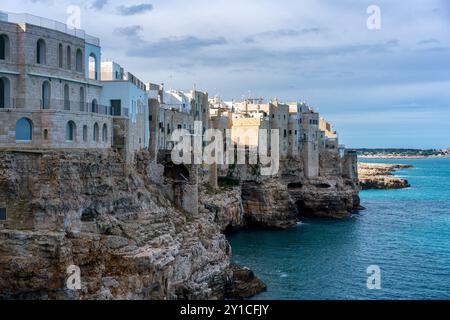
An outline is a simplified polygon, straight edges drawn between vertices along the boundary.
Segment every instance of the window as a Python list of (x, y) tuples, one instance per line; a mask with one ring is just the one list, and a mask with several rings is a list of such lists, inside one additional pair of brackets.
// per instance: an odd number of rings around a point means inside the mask
[(36, 62), (39, 64), (46, 64), (46, 45), (44, 40), (43, 39), (39, 39), (37, 43), (36, 50)]
[(84, 110), (85, 102), (85, 97), (84, 88), (82, 87), (80, 87), (79, 94), (80, 98), (79, 96), (80, 102), (80, 111), (86, 111)]
[(42, 96), (41, 107), (44, 109), (50, 109), (51, 90), (50, 84), (48, 81), (44, 81), (42, 85)]
[(287, 136), (287, 131), (288, 130), (284, 129), (284, 138), (288, 137)]
[(44, 140), (48, 140), (48, 130), (46, 129), (44, 129), (43, 136)]
[(102, 140), (103, 142), (107, 142), (108, 138), (108, 133), (107, 126), (108, 125), (104, 124), (102, 130)]
[(93, 133), (93, 141), (98, 142), (99, 140), (99, 127), (97, 123), (94, 124)]
[(0, 208), (0, 219), (1, 221), (5, 221), (7, 218), (7, 213), (6, 208)]
[(63, 45), (61, 44), (59, 44), (58, 49), (58, 64), (61, 69), (63, 66)]
[(71, 67), (71, 47), (69, 46), (68, 45), (66, 50), (67, 62), (67, 67), (66, 65), (67, 69), (69, 69), (70, 71)]
[(22, 118), (17, 121), (16, 126), (16, 141), (31, 141), (32, 139), (32, 121), (27, 118)]
[(72, 121), (68, 121), (66, 125), (66, 141), (68, 141), (72, 142), (75, 140), (76, 132), (76, 127), (74, 122)]
[(0, 108), (7, 108), (11, 107), (10, 90), (10, 83), (8, 78), (4, 77), (5, 78), (0, 78)]
[(70, 106), (69, 93), (69, 87), (66, 83), (66, 85), (64, 85), (64, 110), (70, 110)]
[(94, 53), (91, 53), (89, 56), (89, 79), (96, 80), (98, 80), (97, 65), (97, 58)]
[(292, 130), (289, 130), (289, 135), (292, 135)]
[(115, 100), (110, 100), (111, 108), (111, 112), (113, 116), (121, 116), (121, 100), (119, 99), (113, 99)]
[(81, 49), (77, 49), (76, 52), (76, 70), (77, 72), (81, 72), (83, 71), (82, 62), (82, 51)]
[(98, 113), (98, 104), (96, 99), (93, 99), (91, 105), (91, 111), (94, 113)]
[(0, 35), (0, 60), (5, 60), (9, 58), (9, 39), (7, 35), (3, 34), (4, 35)]
[(87, 142), (87, 132), (88, 128), (87, 130), (87, 125), (84, 125), (83, 128), (83, 142)]

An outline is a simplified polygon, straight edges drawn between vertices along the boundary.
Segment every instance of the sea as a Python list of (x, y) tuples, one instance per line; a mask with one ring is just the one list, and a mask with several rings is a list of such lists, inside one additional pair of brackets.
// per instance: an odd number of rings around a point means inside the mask
[(367, 210), (356, 213), (350, 218), (341, 221), (312, 219), (303, 221), (290, 230), (278, 231), (246, 230), (230, 236), (229, 240), (232, 246), (234, 262), (251, 268), (268, 286), (268, 290), (253, 299), (312, 300), (348, 299), (381, 300), (388, 299), (401, 300), (410, 299), (417, 300), (450, 299), (450, 158), (427, 158), (423, 159), (361, 159), (360, 162), (412, 164), (415, 168), (397, 171), (395, 175), (407, 178), (413, 187), (399, 190), (367, 190), (360, 193), (362, 204)]

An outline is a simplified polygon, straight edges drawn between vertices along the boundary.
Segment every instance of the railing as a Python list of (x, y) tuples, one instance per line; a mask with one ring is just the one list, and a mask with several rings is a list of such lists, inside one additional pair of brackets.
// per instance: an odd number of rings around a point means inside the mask
[[(113, 115), (111, 106), (96, 104), (92, 104), (92, 102), (86, 102), (73, 100), (55, 99), (34, 99), (14, 98), (0, 100), (0, 109), (16, 109), (35, 110), (39, 109), (44, 110), (52, 110), (82, 112), (87, 112), (105, 115)], [(122, 108), (122, 114), (118, 116), (129, 117), (129, 108)]]
[(15, 23), (25, 23), (58, 31), (77, 37), (83, 39), (88, 43), (96, 46), (100, 46), (100, 42), (99, 38), (94, 37), (87, 34), (81, 29), (71, 28), (65, 24), (60, 22), (45, 18), (29, 14), (22, 14), (12, 13), (4, 11), (0, 11), (0, 21), (3, 21)]
[(2, 102), (1, 100), (0, 103), (0, 109), (7, 109), (16, 108), (17, 99), (13, 98), (3, 98)]

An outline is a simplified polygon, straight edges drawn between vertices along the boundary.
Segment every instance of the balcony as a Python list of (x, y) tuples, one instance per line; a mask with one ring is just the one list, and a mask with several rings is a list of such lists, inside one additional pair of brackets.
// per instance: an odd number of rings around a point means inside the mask
[(0, 101), (0, 109), (13, 109), (36, 110), (40, 109), (43, 110), (74, 111), (75, 112), (87, 112), (100, 114), (105, 115), (111, 115), (111, 108), (110, 106), (95, 104), (79, 101), (68, 100), (52, 99), (34, 99), (14, 98), (9, 99), (3, 99), (3, 101)]
[(77, 37), (85, 40), (85, 42), (94, 45), (98, 47), (100, 46), (100, 39), (86, 34), (84, 30), (72, 28), (63, 23), (59, 22), (49, 19), (29, 14), (22, 14), (12, 13), (4, 11), (0, 11), (0, 21), (15, 23), (24, 23), (54, 30), (65, 33), (69, 35)]

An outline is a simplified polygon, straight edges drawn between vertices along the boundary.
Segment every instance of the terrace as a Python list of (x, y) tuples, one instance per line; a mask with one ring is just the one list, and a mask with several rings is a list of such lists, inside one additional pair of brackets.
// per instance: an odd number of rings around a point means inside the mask
[(24, 14), (12, 13), (4, 11), (0, 11), (0, 21), (8, 22), (13, 23), (24, 23), (33, 25), (65, 33), (85, 40), (86, 43), (91, 44), (98, 47), (100, 46), (100, 39), (87, 34), (84, 30), (80, 29), (72, 28), (65, 24), (57, 21), (33, 15), (29, 14)]

